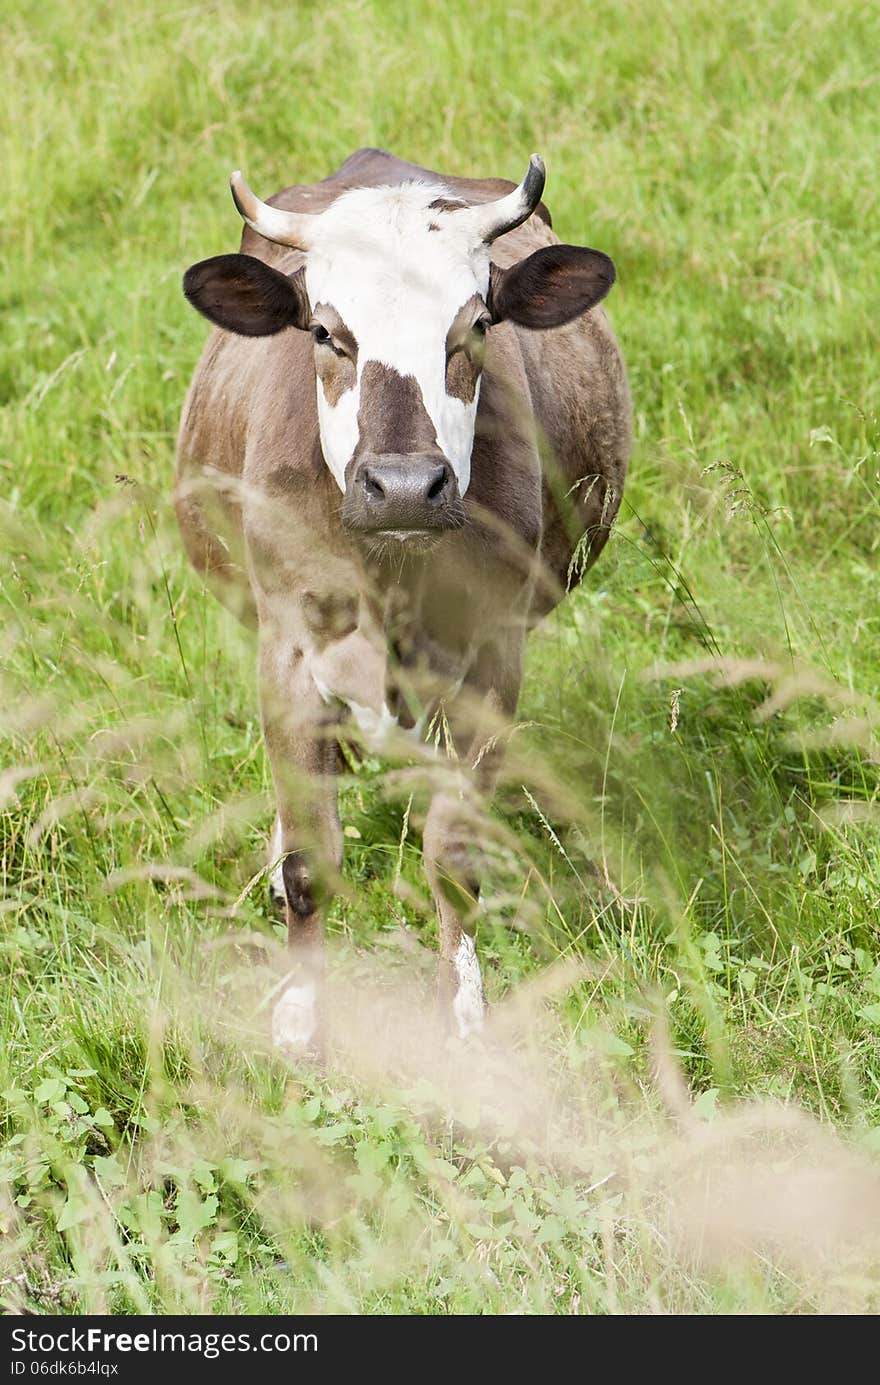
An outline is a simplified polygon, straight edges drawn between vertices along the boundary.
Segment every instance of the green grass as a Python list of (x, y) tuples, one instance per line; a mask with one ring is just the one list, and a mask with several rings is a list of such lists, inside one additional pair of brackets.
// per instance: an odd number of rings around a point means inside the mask
[[(4, 1132), (0, 1303), (28, 1311), (655, 1312), (877, 1310), (877, 1249), (856, 1246), (835, 1200), (875, 1198), (880, 1118), (880, 602), (880, 391), (876, 359), (880, 241), (876, 163), (880, 13), (872, 3), (609, 4), (387, 3), (32, 6), (11, 0), (5, 22), (1, 494), (2, 564), (0, 834)], [(368, 758), (344, 780), (347, 889), (330, 913), (335, 976), (355, 1034), (323, 1072), (287, 1068), (267, 1052), (266, 1001), (282, 962), (260, 880), (271, 804), (248, 639), (205, 594), (180, 552), (169, 503), (176, 421), (205, 333), (179, 292), (187, 264), (235, 246), (239, 230), (225, 178), (240, 165), (259, 193), (324, 175), (360, 144), (378, 144), (442, 170), (519, 177), (533, 148), (548, 161), (548, 201), (562, 237), (605, 249), (619, 266), (610, 309), (629, 364), (637, 422), (630, 484), (613, 541), (581, 591), (534, 637), (507, 772), (485, 832), (491, 880), (480, 936), (490, 996), (511, 1033), (507, 1056), (436, 1052), (423, 1020), (436, 929), (420, 871), (421, 794)], [(819, 1162), (833, 1180), (781, 1225), (766, 1213)], [(732, 1207), (741, 1238), (712, 1222), (719, 1203)], [(716, 1176), (715, 1212), (689, 1223)], [(669, 1056), (697, 1102), (688, 1116)]]

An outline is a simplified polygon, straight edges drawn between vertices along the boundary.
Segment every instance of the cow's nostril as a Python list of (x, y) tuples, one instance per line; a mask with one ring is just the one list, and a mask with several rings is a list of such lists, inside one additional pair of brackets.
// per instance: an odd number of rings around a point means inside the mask
[(386, 497), (385, 488), (375, 474), (366, 468), (363, 473), (363, 482), (364, 488), (369, 498), (373, 501), (383, 501)]
[(446, 486), (447, 478), (446, 467), (440, 467), (427, 492), (426, 497), (429, 502), (435, 502), (440, 499)]

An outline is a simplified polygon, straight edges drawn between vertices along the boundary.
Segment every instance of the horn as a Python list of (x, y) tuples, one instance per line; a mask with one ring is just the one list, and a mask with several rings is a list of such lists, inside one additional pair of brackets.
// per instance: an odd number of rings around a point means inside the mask
[(240, 171), (236, 170), (231, 174), (230, 185), (232, 196), (239, 214), (251, 228), (265, 238), (276, 243), (305, 251), (309, 250), (313, 237), (313, 227), (316, 215), (290, 212), (273, 207), (257, 198), (247, 184)]
[(533, 154), (530, 159), (528, 171), (523, 181), (515, 191), (499, 199), (475, 208), (475, 222), (480, 239), (487, 244), (522, 224), (535, 210), (539, 203), (544, 189), (546, 175), (543, 161), (539, 155)]

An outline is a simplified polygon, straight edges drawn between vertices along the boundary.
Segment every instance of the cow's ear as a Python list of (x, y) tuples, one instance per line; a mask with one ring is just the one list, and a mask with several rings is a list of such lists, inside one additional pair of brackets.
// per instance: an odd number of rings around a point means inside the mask
[(509, 320), (521, 326), (534, 329), (546, 329), (562, 326), (587, 311), (603, 299), (615, 281), (616, 273), (612, 260), (601, 251), (566, 245), (551, 245), (540, 249), (506, 270), (492, 265), (488, 307), (494, 322)]
[(187, 270), (183, 280), (183, 291), (189, 302), (210, 321), (231, 332), (247, 336), (271, 336), (289, 326), (306, 329), (311, 317), (305, 283), (305, 268), (301, 268), (292, 276), (285, 275), (252, 256), (240, 254), (227, 254), (201, 261)]

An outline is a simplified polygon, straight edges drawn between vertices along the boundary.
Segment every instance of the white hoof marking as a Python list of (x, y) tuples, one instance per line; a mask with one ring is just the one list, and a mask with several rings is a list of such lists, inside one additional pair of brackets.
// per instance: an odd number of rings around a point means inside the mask
[(316, 986), (312, 981), (303, 985), (292, 985), (287, 988), (275, 1006), (272, 1018), (272, 1035), (273, 1045), (281, 1050), (294, 1051), (302, 1050), (309, 1042), (317, 1029), (316, 998)]
[(269, 889), (274, 902), (283, 906), (286, 901), (286, 894), (283, 877), (282, 863), (280, 859), (283, 848), (282, 832), (280, 818), (276, 816), (272, 832), (269, 855), (270, 862), (279, 862), (269, 873)]
[(453, 1009), (459, 1035), (462, 1039), (483, 1028), (485, 1008), (480, 968), (474, 941), (471, 936), (463, 932), (454, 959), (455, 970), (458, 981), (458, 988), (453, 1001)]

